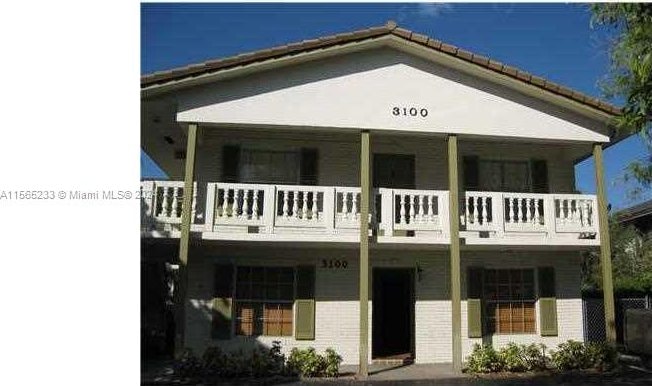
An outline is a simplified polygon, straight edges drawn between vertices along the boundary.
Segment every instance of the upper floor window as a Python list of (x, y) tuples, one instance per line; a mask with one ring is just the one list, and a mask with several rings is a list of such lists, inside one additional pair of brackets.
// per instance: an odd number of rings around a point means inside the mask
[(506, 161), (482, 160), (479, 161), (479, 190), (488, 191), (526, 192), (532, 191), (529, 163), (526, 161)]
[(222, 182), (257, 183), (294, 185), (316, 185), (318, 180), (318, 154), (317, 149), (303, 148), (289, 151), (279, 150), (265, 150), (242, 148), (238, 145), (224, 145), (222, 156)]
[(300, 157), (300, 153), (291, 151), (274, 151), (245, 149), (243, 148), (240, 153), (240, 157), (239, 180), (250, 183), (299, 184)]
[(549, 193), (547, 161), (541, 159), (519, 160), (500, 160), (482, 159), (476, 156), (463, 156), (463, 186), (465, 190), (511, 192), (522, 192)]

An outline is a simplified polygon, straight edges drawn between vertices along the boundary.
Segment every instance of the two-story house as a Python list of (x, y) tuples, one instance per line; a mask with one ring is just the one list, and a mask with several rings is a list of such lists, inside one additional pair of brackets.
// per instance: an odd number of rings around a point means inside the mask
[[(311, 40), (143, 76), (141, 80), (142, 148), (168, 173), (169, 181), (143, 181), (142, 243), (144, 256), (166, 254), (180, 260), (182, 309), (179, 313), (179, 342), (200, 354), (209, 345), (232, 350), (281, 341), (284, 352), (296, 347), (335, 348), (349, 365), (359, 363), (363, 376), (370, 361), (390, 358), (424, 363), (447, 362), (458, 368), (475, 343), (540, 342), (552, 347), (568, 339), (583, 340), (580, 286), (580, 251), (600, 248), (609, 264), (602, 170), (602, 146), (611, 141), (610, 119), (620, 111), (616, 107), (525, 72), (388, 23), (384, 26)], [(595, 154), (598, 195), (577, 194), (574, 179), (575, 161)]]

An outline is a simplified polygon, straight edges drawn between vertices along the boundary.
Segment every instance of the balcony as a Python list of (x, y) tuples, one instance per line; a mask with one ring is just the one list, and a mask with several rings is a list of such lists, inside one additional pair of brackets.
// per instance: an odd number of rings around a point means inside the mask
[[(360, 205), (360, 188), (345, 187), (221, 183), (210, 182), (194, 186), (191, 212), (191, 231), (200, 235), (204, 239), (241, 241), (358, 243), (359, 239)], [(460, 236), (466, 245), (553, 245), (566, 246), (599, 245), (596, 197), (592, 195), (489, 192), (466, 192), (461, 194), (460, 211)], [(377, 244), (434, 244), (445, 245), (450, 242), (449, 223), (449, 191), (378, 188), (372, 192), (369, 221), (370, 234)], [(141, 184), (142, 193), (142, 236), (147, 237), (179, 237), (184, 193), (183, 181), (146, 181)]]

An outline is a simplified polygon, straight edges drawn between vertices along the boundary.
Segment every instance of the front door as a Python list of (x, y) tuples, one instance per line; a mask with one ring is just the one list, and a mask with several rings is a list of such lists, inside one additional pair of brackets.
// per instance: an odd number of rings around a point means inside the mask
[(372, 359), (401, 359), (409, 362), (414, 356), (413, 344), (414, 318), (414, 289), (413, 270), (409, 268), (373, 268), (372, 317)]

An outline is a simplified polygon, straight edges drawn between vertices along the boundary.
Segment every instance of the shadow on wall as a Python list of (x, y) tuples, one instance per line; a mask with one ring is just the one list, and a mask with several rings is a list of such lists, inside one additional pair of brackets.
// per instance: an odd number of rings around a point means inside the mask
[(141, 359), (171, 358), (174, 351), (174, 305), (172, 297), (172, 289), (174, 285), (174, 277), (169, 265), (174, 263), (178, 254), (178, 241), (170, 240), (160, 240), (154, 244), (149, 240), (141, 239), (141, 285), (140, 292), (141, 314)]

